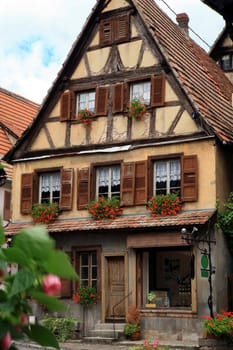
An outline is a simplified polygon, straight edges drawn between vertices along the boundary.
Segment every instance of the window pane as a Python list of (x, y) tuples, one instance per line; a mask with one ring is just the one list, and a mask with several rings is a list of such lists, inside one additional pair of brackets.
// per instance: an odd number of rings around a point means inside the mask
[(142, 100), (147, 104), (151, 103), (150, 102), (150, 90), (151, 86), (150, 82), (142, 82), (138, 83), (135, 83), (131, 85), (130, 98), (131, 100), (135, 98), (138, 98)]
[(39, 180), (40, 185), (39, 188), (39, 201), (43, 203), (47, 202), (54, 203), (59, 203), (60, 195), (60, 172), (54, 172), (52, 173), (44, 173), (40, 175)]
[(81, 274), (80, 275), (81, 279), (88, 279), (88, 275), (89, 277), (88, 272), (88, 266), (86, 267), (81, 267)]
[(94, 112), (95, 106), (95, 91), (93, 91), (89, 92), (79, 93), (77, 96), (77, 112), (84, 109), (88, 109), (93, 112)]
[(82, 253), (80, 256), (80, 262), (81, 266), (84, 265), (88, 265), (88, 254), (86, 253)]
[(96, 172), (96, 195), (98, 196), (102, 196), (110, 198), (113, 196), (119, 196), (120, 194), (120, 166), (112, 166), (110, 167), (99, 167)]
[(154, 194), (166, 194), (171, 192), (175, 192), (180, 193), (181, 185), (181, 170), (180, 159), (170, 159), (172, 160), (160, 161), (156, 161), (154, 164)]

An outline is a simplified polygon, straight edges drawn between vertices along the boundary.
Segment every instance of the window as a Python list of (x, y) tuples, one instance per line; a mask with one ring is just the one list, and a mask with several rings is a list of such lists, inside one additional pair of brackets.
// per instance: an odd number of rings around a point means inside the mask
[(95, 252), (80, 252), (79, 255), (79, 273), (78, 273), (80, 277), (80, 285), (84, 285), (85, 286), (89, 285), (97, 288), (97, 253)]
[(128, 14), (124, 15), (118, 16), (117, 17), (113, 17), (101, 20), (100, 25), (100, 45), (102, 46), (111, 45), (111, 44), (124, 42), (129, 40), (130, 34), (130, 24), (129, 20), (130, 18)]
[(112, 166), (108, 166), (98, 167), (96, 170), (96, 196), (102, 196), (110, 198), (113, 196), (117, 196), (120, 197), (120, 167), (119, 165), (116, 165)]
[(145, 81), (147, 82), (142, 82), (132, 83), (130, 87), (130, 100), (137, 98), (143, 101), (144, 101), (144, 103), (148, 105), (150, 104), (151, 88), (151, 82), (149, 81)]
[(60, 195), (60, 172), (56, 172), (52, 173), (44, 173), (40, 174), (39, 179), (39, 202), (42, 203), (46, 203), (44, 202), (51, 203), (59, 203)]
[(154, 179), (153, 194), (157, 195), (158, 194), (165, 194), (169, 193), (174, 192), (180, 193), (181, 187), (181, 168), (180, 159), (170, 159), (168, 160), (163, 160), (155, 161), (154, 164)]
[(76, 105), (76, 113), (77, 113), (81, 110), (86, 109), (91, 110), (89, 111), (94, 112), (95, 110), (95, 91), (88, 91), (90, 92), (85, 92), (79, 93), (77, 94)]
[(232, 54), (229, 54), (222, 56), (221, 61), (221, 68), (225, 71), (233, 69), (233, 56)]
[(178, 247), (174, 248), (168, 247), (170, 248), (153, 248), (147, 249), (142, 252), (142, 258), (143, 288), (144, 293), (143, 298), (143, 304), (147, 303), (147, 299), (146, 297), (149, 292), (154, 292), (156, 295), (155, 303), (157, 308), (162, 307), (191, 307), (192, 303), (191, 290), (191, 281), (194, 276), (194, 259), (190, 249), (188, 248), (182, 248)]

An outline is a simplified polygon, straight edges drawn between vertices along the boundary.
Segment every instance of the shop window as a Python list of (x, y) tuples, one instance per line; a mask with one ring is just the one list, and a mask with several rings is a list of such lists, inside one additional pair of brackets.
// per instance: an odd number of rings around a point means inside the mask
[(191, 299), (192, 301), (191, 289), (192, 273), (193, 269), (192, 265), (193, 261), (191, 250), (186, 248), (185, 249), (179, 248), (167, 248), (169, 249), (161, 248), (150, 248), (152, 249), (145, 250), (142, 255), (143, 277), (143, 304), (147, 304), (147, 294), (153, 291), (156, 295), (155, 303), (157, 308), (162, 307), (191, 307)]

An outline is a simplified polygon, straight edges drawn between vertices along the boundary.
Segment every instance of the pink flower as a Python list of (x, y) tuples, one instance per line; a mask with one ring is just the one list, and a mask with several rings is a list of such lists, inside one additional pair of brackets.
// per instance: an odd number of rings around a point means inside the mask
[(22, 326), (28, 325), (28, 318), (27, 314), (23, 313), (22, 312), (21, 319), (21, 325), (24, 325)]
[(43, 281), (42, 288), (45, 294), (49, 295), (50, 296), (56, 295), (61, 289), (61, 281), (59, 277), (55, 275), (51, 274), (45, 276)]
[(5, 350), (9, 349), (9, 348), (11, 345), (11, 336), (9, 332), (7, 332), (4, 337), (4, 338), (0, 340), (0, 348), (1, 350)]

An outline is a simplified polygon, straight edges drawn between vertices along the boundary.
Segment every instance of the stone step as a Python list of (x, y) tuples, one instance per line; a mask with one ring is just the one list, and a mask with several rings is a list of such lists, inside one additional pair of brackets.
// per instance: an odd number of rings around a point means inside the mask
[(112, 344), (115, 340), (114, 338), (110, 337), (94, 336), (87, 336), (82, 338), (82, 342), (86, 343), (101, 344)]
[(113, 329), (121, 331), (123, 331), (125, 326), (125, 323), (114, 323), (116, 324), (110, 323), (100, 323), (100, 322), (95, 325), (95, 330), (99, 330), (106, 329), (113, 330)]

